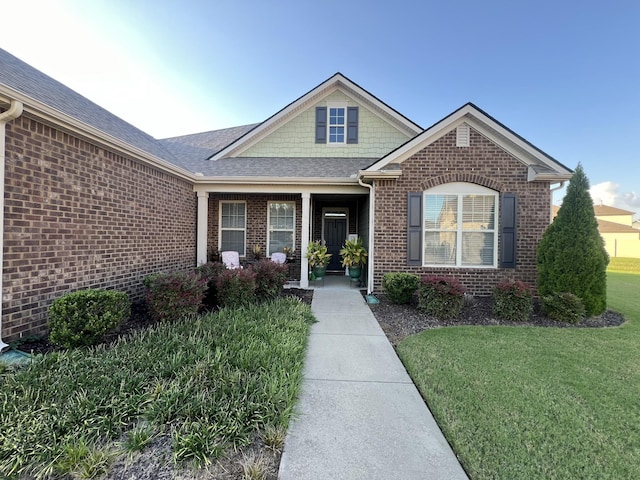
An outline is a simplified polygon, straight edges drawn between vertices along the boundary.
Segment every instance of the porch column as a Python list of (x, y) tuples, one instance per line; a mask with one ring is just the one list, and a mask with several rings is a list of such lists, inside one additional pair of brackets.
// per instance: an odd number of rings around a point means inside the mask
[(209, 192), (199, 192), (197, 194), (197, 258), (197, 265), (201, 265), (207, 262), (207, 250), (208, 228), (208, 208)]
[(309, 270), (308, 261), (305, 257), (309, 243), (310, 221), (310, 192), (302, 192), (302, 225), (300, 250), (301, 262), (301, 269), (300, 288), (308, 288), (309, 284), (308, 277), (309, 279)]

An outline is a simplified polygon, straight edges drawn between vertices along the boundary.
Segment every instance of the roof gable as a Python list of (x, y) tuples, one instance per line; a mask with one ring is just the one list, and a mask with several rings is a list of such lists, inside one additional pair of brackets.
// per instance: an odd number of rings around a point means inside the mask
[(467, 103), (449, 115), (425, 130), (423, 132), (380, 159), (362, 172), (362, 176), (374, 175), (378, 172), (387, 170), (395, 164), (401, 163), (405, 160), (461, 125), (466, 124), (499, 146), (529, 167), (529, 180), (544, 180), (559, 181), (571, 179), (572, 174), (571, 170), (499, 122), (471, 103)]
[(340, 73), (337, 73), (310, 91), (294, 101), (241, 137), (231, 143), (211, 157), (212, 161), (227, 157), (235, 157), (240, 156), (283, 125), (338, 90), (358, 104), (362, 105), (410, 138), (422, 131), (421, 127), (410, 120)]
[(615, 207), (604, 205), (594, 205), (594, 212), (596, 216), (612, 216), (629, 215), (633, 215), (634, 212), (622, 209)]

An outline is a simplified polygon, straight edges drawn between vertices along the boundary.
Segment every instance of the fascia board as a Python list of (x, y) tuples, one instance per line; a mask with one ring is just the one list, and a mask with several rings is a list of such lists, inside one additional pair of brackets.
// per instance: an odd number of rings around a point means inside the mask
[(402, 170), (396, 170), (390, 171), (380, 170), (374, 171), (360, 170), (358, 173), (358, 178), (367, 179), (376, 179), (380, 180), (385, 179), (395, 179), (399, 178), (402, 174)]
[[(462, 123), (467, 123), (480, 133), (528, 165), (533, 163), (532, 159), (538, 160), (559, 173), (552, 178), (558, 179), (565, 176), (572, 177), (572, 172), (561, 164), (550, 157), (475, 107), (471, 104), (467, 104), (454, 112), (419, 135), (390, 153), (378, 162), (371, 165), (365, 171), (376, 171), (391, 163), (401, 161), (411, 156), (424, 148)], [(523, 158), (523, 153), (530, 158)]]
[(44, 122), (62, 129), (80, 137), (88, 139), (101, 145), (106, 146), (133, 157), (145, 163), (188, 181), (193, 182), (195, 178), (193, 174), (124, 141), (82, 122), (21, 93), (1, 85), (5, 95), (20, 101), (24, 104), (24, 113), (33, 115)]
[(263, 185), (331, 185), (352, 185), (357, 184), (357, 177), (306, 177), (302, 178), (298, 177), (234, 177), (212, 176), (203, 176), (197, 175), (194, 180), (196, 184), (209, 183), (240, 184)]
[(222, 179), (218, 181), (212, 179), (208, 181), (202, 180), (194, 185), (194, 192), (247, 193), (275, 193), (279, 194), (286, 193), (297, 194), (302, 192), (332, 194), (359, 194), (368, 193), (368, 189), (356, 183), (335, 184), (320, 184), (316, 183), (302, 184), (286, 183), (278, 184), (254, 183), (240, 182), (236, 183), (227, 181), (230, 179)]

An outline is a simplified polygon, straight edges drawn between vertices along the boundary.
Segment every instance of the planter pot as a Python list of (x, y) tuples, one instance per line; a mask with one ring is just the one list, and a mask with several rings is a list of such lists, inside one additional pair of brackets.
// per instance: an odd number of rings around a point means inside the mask
[(314, 266), (312, 270), (313, 274), (317, 280), (325, 277), (327, 267), (326, 265), (324, 266)]
[(350, 267), (349, 268), (349, 275), (351, 279), (355, 280), (360, 278), (361, 274), (362, 267), (360, 266), (352, 266)]

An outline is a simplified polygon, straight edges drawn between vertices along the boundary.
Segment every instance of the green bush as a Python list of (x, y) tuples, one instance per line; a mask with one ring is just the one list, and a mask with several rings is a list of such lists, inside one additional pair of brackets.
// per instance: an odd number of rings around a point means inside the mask
[(465, 290), (457, 278), (451, 277), (425, 276), (420, 279), (420, 286), (418, 292), (418, 308), (428, 314), (440, 319), (456, 318), (460, 312), (463, 302)]
[(382, 285), (386, 295), (391, 302), (397, 304), (408, 304), (421, 283), (418, 276), (414, 274), (401, 272), (395, 272), (393, 273), (388, 273), (383, 276)]
[(288, 266), (283, 264), (278, 264), (268, 259), (263, 259), (254, 264), (249, 268), (256, 274), (255, 285), (255, 296), (258, 301), (265, 301), (274, 299), (280, 296), (288, 275)]
[(256, 273), (249, 269), (231, 269), (223, 271), (217, 278), (216, 282), (219, 304), (225, 307), (232, 307), (246, 306), (255, 303), (256, 277)]
[(223, 262), (208, 262), (196, 268), (196, 273), (200, 275), (202, 279), (206, 280), (207, 284), (207, 289), (203, 301), (204, 308), (212, 309), (218, 305), (216, 281), (219, 274), (227, 268)]
[(571, 293), (566, 292), (562, 292), (542, 297), (542, 311), (551, 318), (558, 321), (573, 323), (577, 323), (584, 319), (586, 315), (585, 307), (583, 301), (577, 296)]
[(171, 272), (146, 276), (143, 282), (147, 289), (146, 298), (150, 313), (155, 320), (176, 320), (185, 316), (196, 314), (201, 307), (207, 286), (207, 280), (194, 272)]
[(50, 342), (68, 348), (86, 345), (94, 345), (101, 339), (104, 334), (115, 329), (131, 315), (131, 304), (128, 297), (124, 292), (95, 289), (88, 289), (67, 294), (55, 300), (49, 309)]
[(578, 165), (567, 189), (567, 193), (556, 217), (543, 235), (537, 249), (538, 291), (539, 296), (547, 296), (560, 292), (570, 292), (583, 300), (587, 316), (599, 315), (606, 309), (606, 269), (609, 259), (595, 218), (592, 198), (589, 193), (589, 183), (581, 165)]
[(493, 291), (492, 302), (493, 311), (494, 315), (504, 319), (515, 321), (524, 321), (528, 319), (533, 307), (531, 289), (525, 284), (518, 280), (505, 279), (496, 286)]

